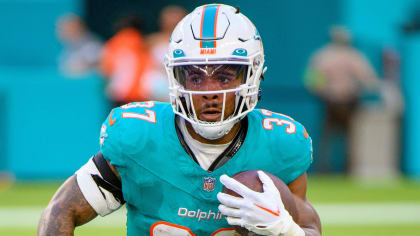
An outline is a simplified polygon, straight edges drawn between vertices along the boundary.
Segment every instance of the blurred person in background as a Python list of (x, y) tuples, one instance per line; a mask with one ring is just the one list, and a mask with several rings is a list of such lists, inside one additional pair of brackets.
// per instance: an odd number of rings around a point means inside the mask
[(343, 138), (346, 145), (344, 159), (346, 163), (344, 168), (348, 168), (349, 151), (348, 151), (350, 124), (359, 104), (360, 96), (363, 90), (368, 88), (371, 89), (375, 88), (377, 83), (377, 77), (375, 71), (365, 57), (356, 49), (351, 44), (351, 34), (347, 29), (341, 26), (335, 26), (330, 29), (331, 42), (320, 49), (311, 57), (305, 76), (305, 86), (325, 103), (325, 114), (322, 135), (321, 139), (319, 160), (316, 170), (322, 172), (327, 172), (332, 171), (331, 165), (333, 146), (336, 137), (339, 135)]
[(59, 69), (65, 76), (74, 77), (81, 77), (94, 70), (97, 69), (100, 54), (102, 47), (102, 43), (100, 39), (90, 32), (85, 23), (81, 17), (72, 13), (70, 13), (62, 16), (57, 20), (56, 29), (57, 36), (63, 45), (64, 48), (58, 59)]
[(172, 32), (177, 24), (187, 13), (185, 9), (179, 6), (173, 5), (171, 6), (167, 6), (161, 10), (158, 23), (159, 27), (159, 31), (148, 36), (147, 41), (149, 48), (151, 52), (152, 59), (154, 62), (154, 69), (150, 71), (146, 77), (147, 79), (152, 80), (147, 83), (151, 86), (150, 89), (155, 99), (161, 101), (169, 101), (168, 93), (169, 94), (168, 88), (169, 84), (166, 76), (166, 72), (164, 66), (164, 61), (165, 55), (167, 51), (167, 46)]
[(127, 15), (120, 18), (115, 24), (116, 34), (110, 39), (105, 44), (101, 59), (101, 71), (107, 80), (106, 93), (112, 102), (114, 107), (122, 105), (130, 102), (139, 101), (143, 101), (152, 99), (150, 93), (144, 80), (145, 74), (153, 68), (153, 62), (142, 33), (143, 24), (141, 18), (136, 15)]

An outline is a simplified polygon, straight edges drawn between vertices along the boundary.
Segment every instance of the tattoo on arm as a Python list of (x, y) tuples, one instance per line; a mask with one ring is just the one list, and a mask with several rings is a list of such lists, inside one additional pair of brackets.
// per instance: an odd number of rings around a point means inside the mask
[(84, 197), (77, 184), (76, 176), (73, 175), (60, 187), (42, 214), (39, 222), (38, 231), (38, 236), (58, 236), (56, 235), (63, 236), (74, 235), (74, 227), (84, 224), (88, 222), (97, 216), (97, 214)]

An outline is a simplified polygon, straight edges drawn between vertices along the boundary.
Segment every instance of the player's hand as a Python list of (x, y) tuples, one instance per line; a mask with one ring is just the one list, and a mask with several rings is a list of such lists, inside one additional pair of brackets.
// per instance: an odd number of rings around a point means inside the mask
[(260, 235), (278, 235), (286, 233), (296, 224), (284, 206), (279, 192), (270, 177), (266, 175), (263, 171), (258, 171), (259, 178), (263, 184), (263, 193), (255, 192), (236, 180), (225, 175), (220, 176), (221, 183), (226, 187), (242, 196), (243, 198), (219, 192), (217, 197), (220, 202), (219, 209), (221, 213), (227, 216), (227, 220), (230, 225), (235, 225), (243, 227), (250, 231)]

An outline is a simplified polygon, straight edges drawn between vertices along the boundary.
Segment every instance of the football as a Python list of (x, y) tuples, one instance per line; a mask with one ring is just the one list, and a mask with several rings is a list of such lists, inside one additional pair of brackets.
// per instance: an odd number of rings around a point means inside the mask
[[(286, 209), (292, 217), (295, 222), (298, 218), (298, 214), (295, 201), (287, 185), (280, 179), (274, 175), (270, 173), (264, 171), (273, 181), (275, 185), (279, 191), (284, 205)], [(246, 171), (243, 171), (236, 174), (231, 177), (240, 182), (249, 188), (254, 191), (261, 192), (263, 191), (263, 187), (261, 182), (258, 176), (257, 170), (250, 170)], [(237, 232), (242, 236), (248, 236), (249, 231), (246, 229), (238, 226), (234, 226), (236, 232)], [(229, 189), (224, 186), (222, 192), (229, 194), (234, 196), (241, 197), (240, 195)]]

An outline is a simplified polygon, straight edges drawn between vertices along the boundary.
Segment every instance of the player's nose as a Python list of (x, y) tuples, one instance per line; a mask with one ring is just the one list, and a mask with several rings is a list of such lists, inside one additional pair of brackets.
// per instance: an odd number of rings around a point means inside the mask
[[(215, 91), (220, 90), (219, 86), (215, 83), (214, 83), (210, 80), (206, 80), (205, 89), (207, 91)], [(214, 93), (211, 93), (207, 94), (203, 94), (203, 98), (207, 100), (211, 100), (218, 99), (221, 94)]]
[(207, 100), (213, 100), (218, 98), (220, 96), (217, 94), (207, 94), (203, 95), (203, 98)]

